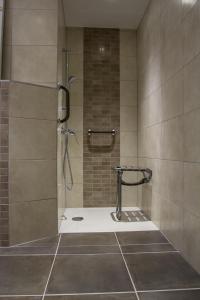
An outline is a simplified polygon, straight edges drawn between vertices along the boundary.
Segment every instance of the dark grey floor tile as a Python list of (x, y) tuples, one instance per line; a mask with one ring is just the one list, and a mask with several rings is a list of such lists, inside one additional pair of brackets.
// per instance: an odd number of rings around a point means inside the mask
[(162, 243), (169, 243), (161, 233), (160, 231), (136, 231), (134, 232), (118, 232), (117, 235), (119, 242), (121, 245), (134, 244), (143, 244)]
[(140, 300), (196, 300), (200, 299), (200, 291), (198, 290), (194, 291), (180, 291), (162, 292), (157, 292), (143, 293), (139, 293)]
[(39, 295), (43, 293), (53, 259), (53, 256), (0, 256), (0, 295)]
[(127, 245), (121, 246), (123, 254), (124, 253), (131, 253), (148, 252), (156, 252), (171, 251), (175, 251), (175, 250), (172, 245), (168, 244), (147, 244), (145, 245)]
[(62, 293), (66, 294), (71, 293), (94, 293), (113, 292), (117, 292), (132, 291), (133, 289), (124, 263), (121, 255), (103, 254), (105, 255), (77, 255), (61, 256), (57, 256), (51, 277), (49, 283), (47, 291), (48, 294), (57, 294)]
[(119, 293), (121, 294), (117, 294), (97, 295), (85, 295), (61, 296), (49, 296), (45, 297), (45, 300), (137, 300), (137, 299), (134, 293), (132, 294), (123, 294)]
[(100, 253), (104, 254), (109, 253), (116, 253), (120, 254), (120, 249), (118, 245), (116, 246), (102, 246), (98, 245), (100, 246), (79, 246), (75, 247), (73, 246), (63, 247), (59, 247), (58, 254), (96, 254)]
[(71, 234), (62, 234), (60, 245), (60, 247), (65, 246), (71, 246), (90, 245), (117, 245), (117, 242), (114, 233), (75, 233)]
[(28, 297), (30, 296), (25, 297), (21, 296), (16, 296), (18, 297), (0, 297), (0, 300), (42, 300), (42, 296), (40, 297), (36, 297), (32, 296)]
[(59, 235), (55, 236), (49, 238), (46, 238), (35, 241), (32, 242), (19, 245), (19, 247), (50, 247), (57, 246), (59, 238)]
[(176, 253), (162, 253), (156, 254), (153, 253), (149, 254), (126, 254), (124, 255), (128, 265), (131, 274), (136, 285), (136, 289), (140, 291), (145, 290), (175, 289), (187, 288), (200, 287), (200, 275), (182, 258), (180, 254)]
[(50, 255), (55, 254), (56, 250), (56, 246), (42, 247), (23, 247), (19, 246), (21, 247), (14, 247), (4, 248), (0, 248), (0, 256), (5, 255), (7, 256), (12, 255), (35, 255), (48, 254)]
[(50, 238), (46, 238), (36, 241), (16, 246), (8, 247), (1, 247), (0, 250), (0, 256), (3, 255), (21, 255), (26, 254), (24, 255), (31, 254), (29, 255), (38, 254), (55, 254), (58, 242), (59, 237), (58, 235)]

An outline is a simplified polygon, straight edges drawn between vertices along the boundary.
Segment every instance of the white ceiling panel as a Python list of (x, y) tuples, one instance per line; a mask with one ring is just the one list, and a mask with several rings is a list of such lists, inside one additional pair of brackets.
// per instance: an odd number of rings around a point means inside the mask
[(77, 27), (117, 28), (132, 29), (136, 29), (138, 26), (144, 14), (144, 12), (148, 4), (149, 0), (63, 0), (65, 9), (65, 14), (66, 26)]

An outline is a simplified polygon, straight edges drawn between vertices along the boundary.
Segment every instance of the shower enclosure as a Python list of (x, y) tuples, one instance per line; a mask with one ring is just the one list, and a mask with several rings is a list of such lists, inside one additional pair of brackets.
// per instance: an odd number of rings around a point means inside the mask
[[(120, 165), (137, 166), (137, 83), (136, 60), (136, 34), (134, 30), (103, 29), (89, 28), (67, 28), (67, 45), (63, 52), (65, 59), (64, 65), (67, 79), (65, 83), (70, 101), (70, 116), (66, 123), (60, 124), (58, 129), (62, 146), (62, 154), (58, 163), (58, 170), (64, 189), (60, 197), (64, 203), (62, 213), (63, 221), (60, 228), (61, 232), (76, 232), (78, 224), (72, 220), (82, 221), (82, 228), (90, 215), (97, 216), (96, 220), (92, 220), (87, 230), (96, 230), (95, 225), (100, 214), (102, 214), (100, 224), (106, 217), (105, 222), (114, 222), (110, 213), (115, 212), (117, 197), (117, 177), (113, 168)], [(132, 187), (123, 184), (122, 189), (123, 205), (127, 211), (135, 209), (139, 211), (138, 186)], [(139, 180), (136, 172), (125, 172), (124, 181), (135, 182)], [(65, 115), (66, 111), (65, 101), (59, 107), (59, 111)], [(101, 228), (102, 232), (106, 229)]]

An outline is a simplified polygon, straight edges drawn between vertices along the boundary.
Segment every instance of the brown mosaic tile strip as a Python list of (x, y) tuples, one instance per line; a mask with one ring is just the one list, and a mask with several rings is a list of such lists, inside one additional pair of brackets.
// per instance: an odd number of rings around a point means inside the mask
[(9, 81), (1, 81), (0, 84), (0, 246), (8, 246), (9, 241), (9, 237), (8, 235), (9, 231), (8, 226), (9, 222), (8, 221), (8, 103), (9, 85)]
[(120, 158), (120, 138), (118, 133), (114, 138), (112, 135), (102, 134), (88, 136), (87, 129), (102, 130), (120, 129), (120, 74), (119, 51), (119, 30), (113, 29), (99, 29), (85, 28), (84, 31), (84, 123), (84, 138), (83, 173), (84, 183), (83, 187), (84, 207), (103, 207), (116, 205), (116, 180), (115, 175), (112, 170), (112, 167), (119, 164)]

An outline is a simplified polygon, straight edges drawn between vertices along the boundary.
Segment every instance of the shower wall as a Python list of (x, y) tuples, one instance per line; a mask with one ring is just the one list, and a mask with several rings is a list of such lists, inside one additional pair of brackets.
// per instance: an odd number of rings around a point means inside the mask
[[(67, 28), (67, 47), (69, 51), (69, 76), (75, 75), (76, 79), (70, 86), (70, 91), (71, 113), (68, 123), (69, 128), (75, 129), (76, 133), (76, 138), (72, 136), (69, 137), (69, 152), (71, 165), (73, 174), (73, 178), (74, 182), (73, 189), (70, 191), (67, 190), (66, 199), (66, 207), (83, 207), (83, 77), (83, 28)], [(68, 173), (67, 180), (67, 184), (70, 184), (70, 178)]]
[[(66, 207), (101, 206), (111, 206), (115, 205), (116, 199), (116, 178), (111, 169), (112, 166), (122, 164), (137, 165), (137, 74), (136, 51), (136, 32), (132, 30), (120, 30), (76, 28), (67, 28), (67, 47), (70, 51), (69, 58), (69, 75), (75, 75), (77, 79), (70, 87), (71, 95), (71, 115), (68, 126), (76, 130), (78, 143), (74, 137), (70, 137), (69, 146), (73, 175), (74, 173), (74, 186), (72, 191), (67, 191), (67, 198)], [(114, 148), (108, 147), (112, 142), (112, 137), (109, 135), (101, 135), (88, 139), (87, 132), (89, 128), (98, 130), (103, 128), (106, 129), (118, 128), (119, 130), (115, 140)], [(124, 206), (137, 206), (137, 189), (123, 187), (123, 192)], [(125, 178), (131, 180), (137, 179), (131, 174)], [(111, 55), (111, 48), (115, 52), (111, 61)], [(83, 143), (83, 129), (84, 131), (84, 146)], [(99, 48), (103, 48), (101, 53)]]
[[(137, 122), (137, 70), (136, 47), (136, 31), (132, 30), (120, 30), (120, 112), (120, 165), (128, 165), (137, 166)], [(123, 205), (131, 207), (134, 206), (138, 206), (137, 188), (124, 186), (122, 188)], [(124, 179), (130, 182), (137, 181), (137, 174), (133, 174), (132, 172), (123, 175)]]
[(142, 207), (150, 214), (153, 220), (175, 246), (196, 269), (200, 272), (200, 239), (199, 235), (200, 227), (200, 203), (199, 199), (200, 191), (200, 137), (199, 133), (200, 123), (200, 90), (199, 86), (200, 70), (200, 1), (170, 1), (152, 0), (140, 25), (138, 33), (139, 93), (139, 164), (153, 169), (153, 178), (152, 183), (142, 187), (139, 192)]
[(0, 170), (1, 174), (0, 193), (0, 230), (0, 244), (3, 246), (26, 242), (32, 240), (55, 235), (57, 232), (57, 202), (56, 153), (56, 133), (57, 89), (15, 82), (1, 81), (1, 124), (0, 128), (1, 132), (1, 153)]
[(4, 40), (3, 59), (3, 79), (15, 80), (24, 82), (28, 82), (51, 86), (56, 86), (57, 82), (57, 77), (58, 27), (58, 4), (60, 0), (50, 0), (46, 1), (36, 0), (23, 1), (13, 0), (6, 0)]
[(116, 202), (116, 180), (114, 172), (112, 170), (112, 166), (119, 165), (120, 159), (120, 137), (118, 132), (114, 137), (110, 134), (101, 134), (88, 136), (88, 129), (97, 130), (110, 130), (115, 129), (119, 132), (120, 122), (120, 78), (119, 55), (119, 30), (109, 29), (97, 29), (85, 28), (84, 31), (84, 123), (84, 134), (83, 171), (83, 201), (85, 207), (97, 207), (114, 206)]

